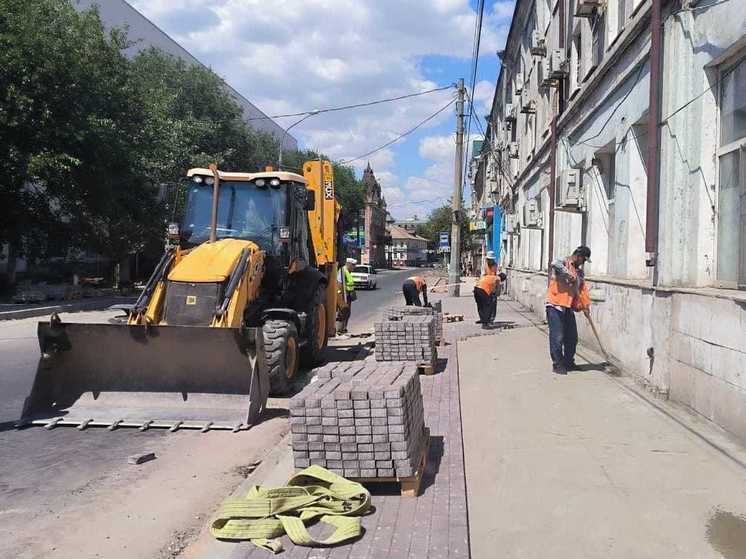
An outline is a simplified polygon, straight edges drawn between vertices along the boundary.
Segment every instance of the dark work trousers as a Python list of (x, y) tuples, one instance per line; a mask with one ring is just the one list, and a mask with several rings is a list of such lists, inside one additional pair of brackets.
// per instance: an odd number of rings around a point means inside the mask
[(570, 308), (565, 308), (561, 311), (556, 308), (551, 306), (546, 306), (546, 312), (547, 320), (549, 327), (549, 332), (550, 354), (554, 367), (565, 367), (574, 364), (575, 353), (578, 339), (576, 320), (574, 311)]
[(478, 287), (474, 287), (474, 296), (481, 324), (489, 324), (492, 312), (492, 297), (485, 291)]
[(490, 306), (490, 320), (489, 318), (490, 323), (494, 322), (494, 321), (496, 317), (497, 297), (497, 291), (496, 291), (489, 297), (491, 297)]
[(415, 282), (411, 280), (407, 280), (402, 284), (402, 289), (405, 300), (407, 306), (422, 306), (420, 299), (419, 293), (416, 286)]

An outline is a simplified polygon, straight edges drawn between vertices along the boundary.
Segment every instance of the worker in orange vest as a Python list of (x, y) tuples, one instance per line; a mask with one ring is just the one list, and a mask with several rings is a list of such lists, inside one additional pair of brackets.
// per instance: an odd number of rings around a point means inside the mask
[[(486, 264), (486, 268), (485, 275), (497, 275), (497, 264), (494, 251), (488, 251), (485, 256)], [(491, 296), (490, 311), (490, 315), (489, 324), (493, 323), (496, 317), (497, 298), (499, 294), (499, 289), (496, 288)]]
[(422, 302), (420, 300), (420, 293), (422, 294), (425, 306), (429, 305), (427, 297), (427, 284), (425, 279), (420, 276), (412, 276), (403, 282), (402, 289), (405, 300), (406, 306), (422, 306)]
[(492, 274), (488, 271), (480, 277), (474, 289), (474, 296), (479, 316), (478, 323), (482, 324), (482, 329), (489, 329), (494, 319), (496, 307), (496, 295), (501, 282), (505, 280), (506, 276), (503, 272), (496, 275)]
[(590, 312), (590, 299), (583, 269), (585, 262), (590, 262), (591, 250), (586, 246), (579, 246), (569, 257), (552, 262), (549, 274), (549, 283), (546, 300), (546, 313), (549, 330), (550, 354), (553, 365), (553, 373), (564, 374), (576, 368), (574, 359), (578, 339), (575, 312)]

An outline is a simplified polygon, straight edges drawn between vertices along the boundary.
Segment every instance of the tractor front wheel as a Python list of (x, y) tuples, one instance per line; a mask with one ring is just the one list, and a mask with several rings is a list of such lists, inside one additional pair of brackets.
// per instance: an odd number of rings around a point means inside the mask
[(289, 392), (292, 380), (297, 374), (300, 362), (300, 355), (298, 333), (294, 324), (281, 320), (268, 320), (263, 327), (263, 332), (265, 344), (265, 350), (270, 382), (270, 395), (280, 396), (285, 395)]

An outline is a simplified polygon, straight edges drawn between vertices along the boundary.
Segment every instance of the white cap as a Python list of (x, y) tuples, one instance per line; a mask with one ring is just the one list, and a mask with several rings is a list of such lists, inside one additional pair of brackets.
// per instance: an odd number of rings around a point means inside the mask
[(496, 260), (495, 259), (495, 255), (494, 251), (488, 251), (486, 255), (486, 259)]
[(357, 264), (357, 261), (355, 259), (351, 258), (347, 258), (346, 261), (347, 264)]

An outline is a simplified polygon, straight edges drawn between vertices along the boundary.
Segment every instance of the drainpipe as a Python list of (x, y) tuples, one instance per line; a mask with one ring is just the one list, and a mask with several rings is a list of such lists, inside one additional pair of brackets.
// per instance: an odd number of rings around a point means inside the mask
[[(551, 275), (551, 264), (554, 259), (555, 200), (556, 195), (555, 190), (556, 181), (557, 123), (558, 115), (563, 111), (563, 90), (564, 84), (560, 82), (556, 95), (557, 102), (552, 101), (552, 107), (553, 111), (550, 129), (550, 182), (548, 190), (549, 194), (549, 213), (548, 236), (548, 262), (547, 266), (548, 280)], [(565, 11), (565, 0), (559, 0), (558, 5), (559, 35), (559, 49), (564, 51), (565, 47), (566, 24)]]
[(663, 31), (662, 27), (661, 4), (663, 0), (653, 0), (651, 14), (650, 80), (649, 95), (649, 110), (647, 126), (647, 134), (649, 139), (648, 154), (645, 243), (646, 257), (646, 264), (653, 267), (653, 286), (658, 284), (659, 213), (660, 177), (660, 154), (661, 144), (660, 129), (662, 86), (662, 71), (661, 67)]

